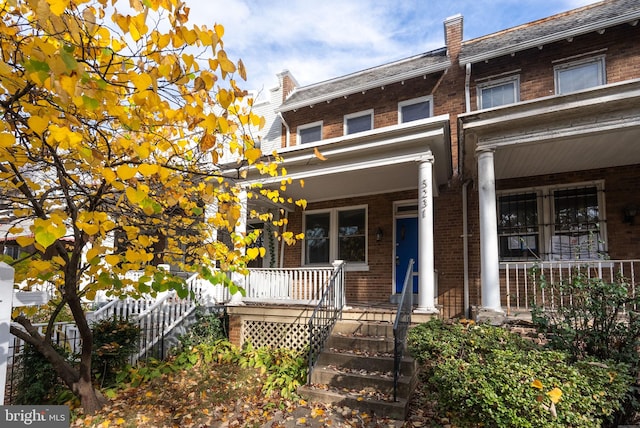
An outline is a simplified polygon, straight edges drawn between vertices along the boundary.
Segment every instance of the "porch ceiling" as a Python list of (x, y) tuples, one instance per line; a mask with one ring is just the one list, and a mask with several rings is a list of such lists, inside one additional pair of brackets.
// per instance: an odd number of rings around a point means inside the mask
[[(451, 175), (451, 161), (449, 127), (449, 116), (445, 115), (404, 124), (381, 128), (353, 135), (322, 141), (317, 144), (291, 147), (281, 150), (288, 177), (294, 182), (287, 187), (286, 195), (295, 199), (305, 199), (309, 201), (320, 201), (418, 188), (418, 167), (421, 160), (434, 158), (434, 194), (437, 194), (438, 185), (446, 183)], [(265, 178), (254, 175), (253, 180), (262, 183), (266, 188), (279, 185), (281, 178)], [(326, 159), (322, 160), (315, 154), (315, 149)], [(299, 180), (304, 180), (304, 187), (301, 186)]]
[(632, 81), (567, 95), (551, 97), (461, 116), (464, 139), (464, 160), (467, 172), (471, 169), (473, 176), (478, 175), (474, 157), (476, 152), (488, 149), (494, 150), (495, 176), (499, 179), (550, 174), (636, 164), (640, 164), (640, 81)]

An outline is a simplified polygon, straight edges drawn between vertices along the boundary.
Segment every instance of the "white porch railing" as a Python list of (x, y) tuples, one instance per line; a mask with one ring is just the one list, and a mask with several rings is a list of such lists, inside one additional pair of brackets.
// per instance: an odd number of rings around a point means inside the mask
[(334, 271), (334, 267), (324, 268), (293, 268), (289, 269), (269, 268), (263, 268), (249, 269), (249, 273), (246, 277), (244, 286), (246, 294), (242, 301), (252, 302), (273, 303), (282, 302), (292, 304), (316, 305), (320, 300)]
[(572, 261), (565, 260), (561, 261), (513, 262), (504, 262), (500, 264), (501, 270), (501, 293), (504, 297), (503, 302), (508, 315), (515, 315), (530, 311), (534, 305), (541, 306), (547, 309), (554, 309), (556, 305), (563, 304), (562, 296), (555, 295), (553, 291), (540, 286), (543, 281), (549, 284), (557, 284), (571, 280), (577, 274), (585, 275), (590, 278), (600, 278), (606, 281), (613, 282), (622, 277), (629, 284), (629, 295), (635, 295), (636, 288), (640, 286), (640, 260), (580, 260)]

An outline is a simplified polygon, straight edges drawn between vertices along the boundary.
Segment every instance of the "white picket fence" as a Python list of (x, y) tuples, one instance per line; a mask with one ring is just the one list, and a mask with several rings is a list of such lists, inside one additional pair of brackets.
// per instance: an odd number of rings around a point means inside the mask
[[(148, 296), (139, 299), (127, 298), (111, 300), (96, 310), (87, 314), (90, 323), (112, 318), (125, 319), (135, 322), (140, 329), (139, 352), (131, 358), (131, 362), (135, 363), (157, 345), (171, 331), (193, 313), (198, 305), (209, 306), (214, 305), (237, 304), (244, 301), (248, 302), (298, 304), (315, 306), (321, 298), (335, 268), (327, 268), (267, 269), (250, 269), (247, 275), (231, 278), (246, 292), (243, 297), (232, 300), (228, 287), (221, 284), (216, 285), (194, 275), (186, 280), (189, 295), (180, 299), (175, 291), (159, 293), (155, 298)], [(19, 339), (8, 334), (13, 300), (13, 269), (7, 265), (0, 264), (0, 385), (3, 389), (6, 384), (7, 359), (12, 358), (24, 350), (24, 343)], [(72, 323), (54, 323), (53, 341), (73, 353), (79, 352), (81, 343), (76, 326)], [(143, 272), (129, 272), (126, 279), (137, 280), (143, 276)], [(37, 324), (38, 331), (43, 332), (47, 324)], [(0, 390), (0, 400), (4, 400), (4, 392)], [(35, 305), (40, 297), (33, 301)]]

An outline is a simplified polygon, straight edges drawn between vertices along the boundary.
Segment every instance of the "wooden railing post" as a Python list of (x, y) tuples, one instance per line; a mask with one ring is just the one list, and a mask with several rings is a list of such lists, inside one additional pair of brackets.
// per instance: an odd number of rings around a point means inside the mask
[(0, 405), (4, 405), (5, 389), (7, 374), (8, 359), (10, 355), (10, 325), (13, 300), (14, 269), (4, 262), (0, 262)]

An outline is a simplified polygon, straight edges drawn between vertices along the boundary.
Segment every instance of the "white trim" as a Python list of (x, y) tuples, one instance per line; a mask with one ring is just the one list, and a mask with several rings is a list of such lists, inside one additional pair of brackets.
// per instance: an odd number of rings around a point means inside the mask
[(427, 117), (422, 119), (433, 117), (433, 95), (426, 95), (428, 96), (423, 96), (411, 99), (398, 102), (398, 124), (404, 123), (408, 122), (403, 122), (402, 111), (402, 107), (428, 102), (429, 104), (429, 112)]
[(486, 108), (492, 108), (518, 103), (520, 100), (520, 76), (518, 74), (498, 79), (483, 82), (476, 84), (477, 106), (478, 110), (484, 109), (482, 102), (483, 90), (490, 89), (511, 84), (514, 97), (513, 103), (509, 103), (488, 107)]
[(321, 141), (323, 136), (323, 121), (321, 120), (319, 121), (313, 122), (298, 126), (296, 129), (296, 145), (300, 145), (305, 144), (301, 142), (300, 130), (301, 131), (319, 126), (320, 128), (320, 139), (306, 143), (306, 144), (310, 144), (319, 141)]
[(349, 271), (369, 271), (368, 260), (369, 232), (369, 212), (367, 204), (356, 205), (310, 210), (305, 210), (302, 217), (302, 230), (304, 231), (306, 240), (306, 227), (307, 215), (329, 213), (329, 229), (328, 233), (329, 245), (329, 259), (327, 263), (316, 263), (306, 264), (306, 251), (307, 245), (304, 239), (301, 252), (301, 266), (305, 267), (326, 266), (331, 266), (331, 261), (338, 258), (339, 231), (338, 216), (339, 212), (347, 211), (364, 210), (365, 222), (365, 226), (364, 234), (365, 240), (364, 244), (365, 262), (357, 262), (345, 260), (349, 266)]
[[(554, 65), (554, 90), (557, 95), (563, 95), (579, 91), (601, 86), (606, 84), (607, 80), (606, 71), (605, 54), (560, 64)], [(564, 71), (573, 70), (587, 65), (591, 65), (594, 64), (598, 65), (598, 72), (599, 84), (585, 88), (582, 88), (576, 91), (572, 91), (562, 92), (560, 89), (560, 73)]]
[[(374, 109), (369, 109), (367, 110), (361, 111), (344, 115), (343, 122), (343, 135), (353, 135), (362, 132), (370, 131), (374, 129)], [(347, 123), (349, 119), (359, 118), (360, 117), (369, 116), (371, 125), (369, 129), (365, 131), (356, 132), (352, 133), (348, 133)]]

